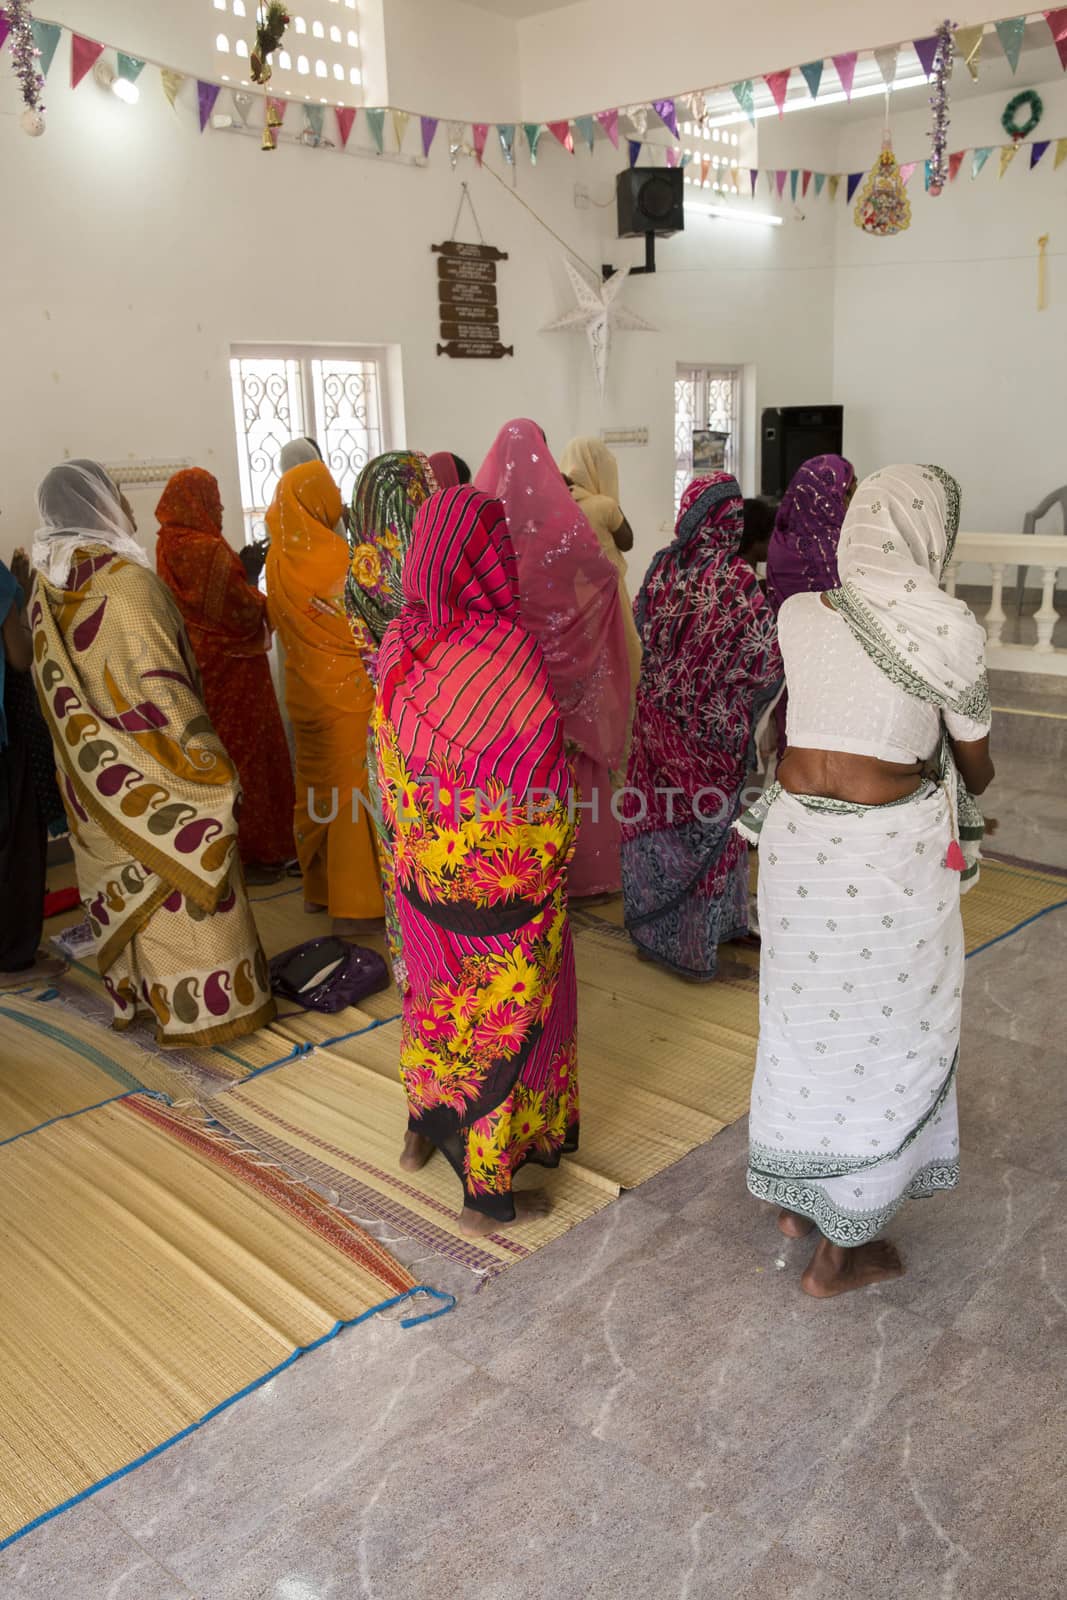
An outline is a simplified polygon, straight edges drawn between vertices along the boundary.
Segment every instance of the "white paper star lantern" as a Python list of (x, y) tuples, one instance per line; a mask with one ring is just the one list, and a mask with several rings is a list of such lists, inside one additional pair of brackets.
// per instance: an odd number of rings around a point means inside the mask
[(604, 395), (612, 331), (656, 331), (651, 324), (621, 304), (620, 299), (630, 268), (622, 268), (606, 281), (593, 283), (568, 260), (565, 264), (578, 303), (575, 309), (560, 316), (541, 330), (548, 332), (585, 332), (593, 358), (594, 370), (601, 399)]

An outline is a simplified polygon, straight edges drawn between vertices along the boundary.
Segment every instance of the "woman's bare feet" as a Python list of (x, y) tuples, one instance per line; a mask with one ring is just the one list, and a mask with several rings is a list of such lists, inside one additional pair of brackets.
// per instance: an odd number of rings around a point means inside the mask
[(812, 1231), (814, 1224), (811, 1219), (801, 1214), (782, 1208), (779, 1212), (777, 1221), (779, 1230), (786, 1236), (794, 1239), (804, 1237)]
[(427, 1164), (434, 1152), (435, 1147), (431, 1141), (418, 1133), (407, 1131), (398, 1165), (407, 1172), (416, 1172)]
[(513, 1195), (515, 1217), (506, 1221), (495, 1219), (465, 1206), (460, 1215), (459, 1224), (461, 1233), (470, 1236), (484, 1236), (514, 1225), (546, 1215), (551, 1210), (551, 1200), (544, 1190), (515, 1191)]
[(45, 951), (39, 950), (34, 965), (19, 970), (0, 973), (0, 989), (5, 991), (49, 983), (67, 971), (68, 963), (61, 957), (48, 955)]
[(896, 1247), (886, 1240), (876, 1240), (855, 1248), (839, 1247), (823, 1237), (819, 1243), (801, 1279), (802, 1290), (813, 1297), (826, 1298), (901, 1276), (905, 1270)]
[(340, 918), (333, 918), (332, 931), (336, 937), (345, 938), (357, 938), (361, 936), (377, 934), (384, 932), (384, 918), (370, 919)]

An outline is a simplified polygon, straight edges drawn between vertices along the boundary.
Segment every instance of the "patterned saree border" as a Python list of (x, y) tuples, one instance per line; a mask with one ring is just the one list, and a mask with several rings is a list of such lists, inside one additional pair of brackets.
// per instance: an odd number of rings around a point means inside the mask
[(898, 1197), (890, 1204), (873, 1210), (853, 1212), (840, 1207), (814, 1182), (806, 1183), (783, 1177), (773, 1177), (749, 1169), (745, 1178), (749, 1192), (759, 1199), (810, 1218), (830, 1242), (850, 1249), (874, 1240), (906, 1201), (923, 1198), (955, 1188), (959, 1184), (960, 1166), (958, 1161), (928, 1163), (916, 1173)]

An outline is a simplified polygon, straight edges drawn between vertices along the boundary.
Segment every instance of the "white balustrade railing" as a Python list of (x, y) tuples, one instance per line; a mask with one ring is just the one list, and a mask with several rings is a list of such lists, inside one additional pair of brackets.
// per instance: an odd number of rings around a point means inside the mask
[[(1055, 606), (1055, 593), (1058, 582), (1067, 588), (1067, 537), (1060, 535), (979, 533), (959, 534), (952, 563), (946, 571), (945, 586), (954, 595), (962, 566), (968, 567), (967, 582), (991, 584), (991, 601), (983, 622), (987, 637), (987, 662), (993, 668), (1026, 672), (1067, 675), (1067, 648), (1055, 646), (1053, 637), (1060, 615)], [(1015, 568), (1023, 568), (1022, 579), (1025, 583), (1025, 568), (1038, 568), (1042, 575), (1040, 608), (1017, 625), (1025, 639), (1036, 626), (1036, 636), (1024, 643), (1005, 641), (1003, 635), (1010, 618), (1002, 603), (1006, 572), (1014, 603)], [(1014, 614), (1010, 620), (1014, 631)]]

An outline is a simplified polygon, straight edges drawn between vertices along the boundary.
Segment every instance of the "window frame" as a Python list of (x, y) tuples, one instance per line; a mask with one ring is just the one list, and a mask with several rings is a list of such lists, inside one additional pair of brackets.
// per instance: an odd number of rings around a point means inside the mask
[[(711, 380), (730, 379), (732, 388), (729, 436), (726, 450), (724, 470), (730, 472), (740, 483), (744, 456), (744, 367), (727, 363), (695, 362), (688, 361), (676, 363), (674, 380), (672, 429), (674, 445), (674, 508), (676, 516), (684, 488), (693, 477), (692, 446), (692, 432), (712, 426), (708, 412), (708, 396)], [(690, 431), (688, 459), (686, 463), (678, 451), (678, 425), (677, 384), (687, 380), (700, 380)]]

